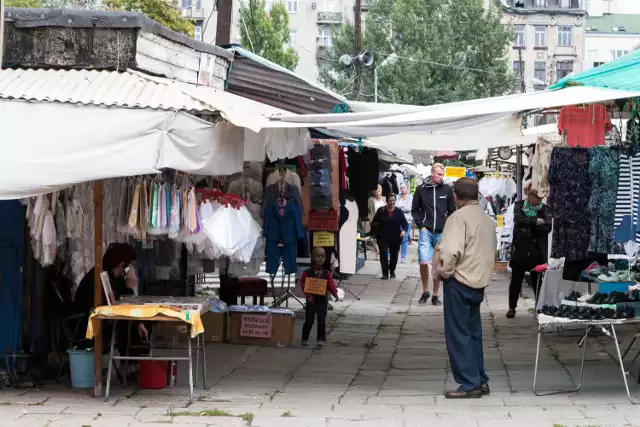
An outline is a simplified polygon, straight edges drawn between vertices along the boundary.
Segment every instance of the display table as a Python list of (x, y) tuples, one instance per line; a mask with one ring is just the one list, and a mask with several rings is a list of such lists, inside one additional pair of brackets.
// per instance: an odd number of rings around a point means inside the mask
[[(589, 286), (594, 285), (586, 282), (580, 282), (570, 281), (562, 279), (563, 272), (560, 270), (547, 270), (544, 276), (537, 302), (536, 309), (540, 309), (545, 305), (559, 305), (561, 300), (560, 295), (561, 294), (566, 297), (573, 291), (577, 291), (583, 294), (589, 291)], [(593, 293), (598, 290), (592, 289)]]
[[(583, 378), (585, 358), (588, 341), (588, 335), (593, 327), (601, 327), (606, 335), (610, 336), (614, 341), (623, 381), (629, 401), (635, 405), (640, 403), (632, 398), (630, 393), (624, 365), (623, 359), (629, 351), (635, 340), (633, 340), (623, 355), (621, 352), (620, 345), (617, 338), (616, 327), (623, 325), (636, 325), (640, 324), (640, 318), (628, 319), (581, 320), (554, 317), (542, 314), (537, 314), (536, 319), (538, 326), (538, 332), (536, 353), (533, 384), (533, 391), (536, 396), (541, 396), (565, 393), (570, 393), (579, 391)], [(540, 393), (536, 388), (541, 336), (545, 328), (556, 328), (561, 326), (584, 326), (585, 332), (582, 341), (583, 348), (580, 371), (580, 375), (578, 383), (574, 388), (566, 390), (555, 391)], [(637, 355), (632, 362), (632, 365), (637, 358)]]
[[(149, 305), (127, 305), (105, 306), (96, 307), (89, 319), (86, 337), (91, 340), (94, 335), (94, 322), (105, 320), (113, 321), (106, 389), (105, 394), (105, 401), (108, 401), (114, 360), (131, 361), (151, 360), (160, 361), (188, 361), (189, 370), (188, 375), (189, 382), (190, 400), (193, 401), (194, 395), (193, 391), (194, 385), (192, 349), (192, 338), (197, 338), (197, 354), (203, 351), (203, 387), (206, 388), (206, 354), (204, 350), (204, 338), (202, 334), (204, 330), (199, 311), (187, 310), (182, 310), (175, 307), (147, 304)], [(163, 323), (174, 323), (187, 325), (189, 336), (186, 356), (154, 356), (153, 331), (150, 340), (149, 356), (135, 356), (123, 355), (115, 356), (116, 324), (120, 321), (129, 321)], [(167, 349), (173, 352), (184, 349), (176, 347), (174, 342), (173, 346)], [(200, 337), (202, 337), (202, 347), (200, 343)], [(99, 358), (102, 355), (94, 355)]]

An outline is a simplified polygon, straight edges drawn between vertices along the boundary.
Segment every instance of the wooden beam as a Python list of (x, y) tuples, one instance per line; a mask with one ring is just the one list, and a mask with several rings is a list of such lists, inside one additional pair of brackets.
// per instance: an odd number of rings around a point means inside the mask
[[(102, 269), (102, 263), (103, 215), (103, 180), (94, 181), (94, 279), (94, 307), (102, 305), (102, 301), (103, 289), (100, 276)], [(96, 321), (94, 331), (94, 397), (102, 397), (102, 344), (101, 321)]]
[(0, 69), (2, 69), (3, 60), (4, 44), (4, 0), (0, 0)]
[[(217, 46), (226, 45), (230, 44), (232, 23), (233, 5), (233, 0), (219, 0), (218, 2), (216, 36), (215, 43)], [(249, 0), (249, 7), (254, 7)]]

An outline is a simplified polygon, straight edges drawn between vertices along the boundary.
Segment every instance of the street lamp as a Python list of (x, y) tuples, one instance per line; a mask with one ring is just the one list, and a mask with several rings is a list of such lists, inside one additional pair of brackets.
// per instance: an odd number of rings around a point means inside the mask
[(378, 104), (378, 74), (377, 72), (378, 68), (384, 67), (388, 65), (394, 65), (399, 59), (396, 53), (391, 53), (380, 65), (374, 68), (374, 102)]

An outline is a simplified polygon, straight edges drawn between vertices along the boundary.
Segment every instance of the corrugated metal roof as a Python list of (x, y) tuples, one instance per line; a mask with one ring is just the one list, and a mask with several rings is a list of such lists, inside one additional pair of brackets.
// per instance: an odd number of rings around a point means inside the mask
[(289, 70), (237, 46), (230, 49), (236, 56), (231, 66), (227, 83), (227, 90), (238, 95), (285, 110), (298, 114), (314, 114), (331, 113), (336, 106), (347, 102), (345, 98), (327, 89), (316, 83), (310, 81)]
[(55, 102), (103, 106), (115, 106), (125, 108), (144, 108), (168, 110), (203, 111), (216, 111), (211, 106), (186, 94), (180, 89), (184, 84), (167, 79), (157, 78), (134, 71), (128, 71), (123, 73), (107, 71), (83, 70), (5, 69), (0, 71), (0, 98)]

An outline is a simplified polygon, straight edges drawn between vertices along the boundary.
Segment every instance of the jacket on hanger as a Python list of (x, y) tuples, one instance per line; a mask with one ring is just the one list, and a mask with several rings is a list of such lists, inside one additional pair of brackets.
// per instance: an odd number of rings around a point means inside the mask
[(264, 224), (264, 236), (269, 241), (282, 241), (285, 245), (295, 243), (298, 239), (303, 239), (305, 235), (301, 220), (302, 216), (298, 206), (294, 203), (286, 202), (284, 206), (280, 206), (277, 202), (265, 203)]

